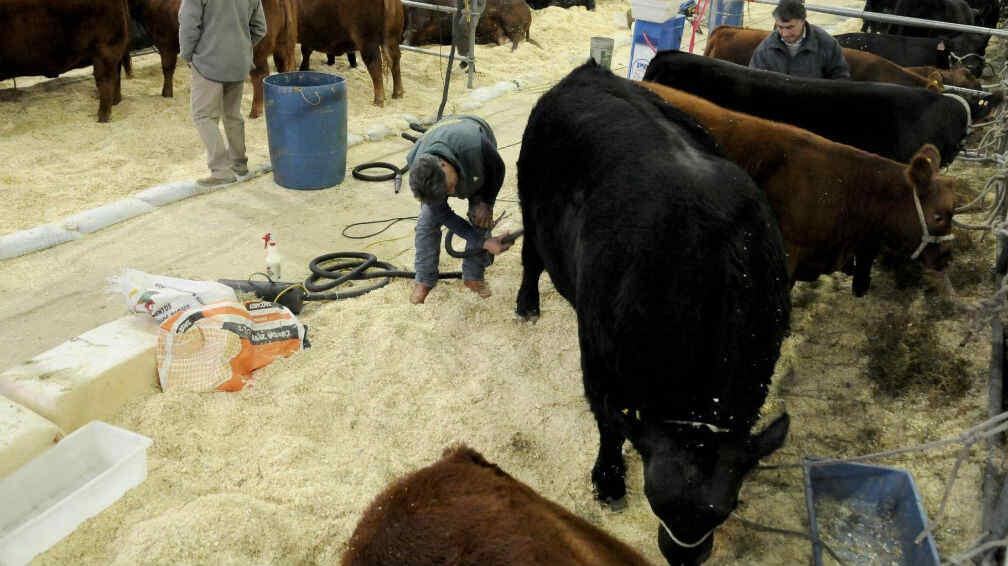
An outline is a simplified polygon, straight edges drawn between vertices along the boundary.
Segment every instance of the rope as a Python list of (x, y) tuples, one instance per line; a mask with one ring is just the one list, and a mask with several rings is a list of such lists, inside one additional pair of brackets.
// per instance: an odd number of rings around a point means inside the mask
[(807, 531), (799, 531), (766, 526), (744, 518), (734, 512), (730, 515), (747, 528), (763, 532), (799, 537), (810, 541), (821, 546), (833, 559), (841, 565), (847, 564), (824, 542)]
[(1008, 538), (987, 542), (956, 555), (955, 555), (942, 564), (956, 565), (967, 561), (992, 549), (999, 548), (1008, 548)]
[[(342, 230), (341, 235), (349, 239), (361, 240), (362, 239), (368, 239), (378, 235), (386, 231), (399, 222), (409, 220), (416, 220), (418, 216), (410, 216), (408, 217), (400, 217), (378, 220), (358, 222), (349, 224)], [(384, 227), (374, 232), (363, 235), (353, 235), (347, 234), (351, 229), (358, 226), (363, 226), (386, 223)]]

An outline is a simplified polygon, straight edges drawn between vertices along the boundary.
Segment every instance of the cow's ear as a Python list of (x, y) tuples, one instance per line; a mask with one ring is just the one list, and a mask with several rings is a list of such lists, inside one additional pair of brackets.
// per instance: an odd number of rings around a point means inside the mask
[(906, 171), (906, 175), (909, 182), (918, 190), (922, 197), (925, 196), (927, 190), (930, 186), (932, 179), (937, 172), (940, 164), (940, 155), (935, 147), (927, 144), (918, 151), (911, 161)]
[(757, 461), (762, 459), (768, 456), (782, 446), (786, 438), (789, 427), (789, 415), (785, 412), (759, 433), (750, 437), (749, 446), (749, 454)]

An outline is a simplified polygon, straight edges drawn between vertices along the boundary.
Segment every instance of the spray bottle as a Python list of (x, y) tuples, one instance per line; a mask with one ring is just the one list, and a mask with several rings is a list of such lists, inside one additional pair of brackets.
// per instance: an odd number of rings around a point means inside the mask
[(264, 242), (265, 254), (266, 273), (272, 281), (277, 281), (281, 280), (281, 267), (282, 257), (277, 247), (277, 242), (271, 237), (271, 233), (267, 233), (261, 238)]

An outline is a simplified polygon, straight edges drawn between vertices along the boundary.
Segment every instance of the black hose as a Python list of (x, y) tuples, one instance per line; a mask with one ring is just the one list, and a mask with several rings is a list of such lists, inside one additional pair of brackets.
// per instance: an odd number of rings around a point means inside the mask
[[(375, 255), (364, 252), (335, 252), (320, 256), (312, 260), (308, 265), (312, 273), (304, 282), (304, 286), (309, 292), (305, 297), (306, 301), (338, 300), (357, 297), (388, 285), (393, 278), (415, 278), (415, 272), (398, 269), (387, 262), (379, 261)], [(327, 292), (346, 283), (371, 279), (380, 279), (376, 283), (352, 290)], [(457, 279), (462, 277), (461, 272), (439, 273), (438, 279)]]

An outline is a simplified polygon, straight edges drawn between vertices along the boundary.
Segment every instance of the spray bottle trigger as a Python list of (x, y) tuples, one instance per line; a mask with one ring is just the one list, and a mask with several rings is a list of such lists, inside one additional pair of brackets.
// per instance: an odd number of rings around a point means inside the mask
[(394, 191), (396, 195), (400, 192), (402, 183), (402, 177), (401, 173), (396, 173), (394, 180)]

